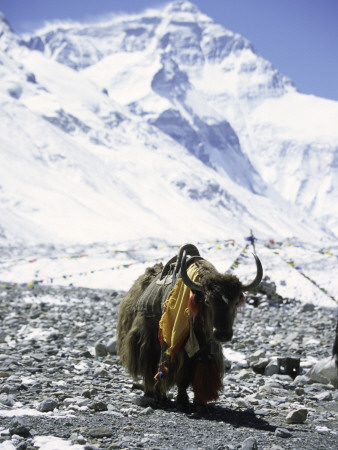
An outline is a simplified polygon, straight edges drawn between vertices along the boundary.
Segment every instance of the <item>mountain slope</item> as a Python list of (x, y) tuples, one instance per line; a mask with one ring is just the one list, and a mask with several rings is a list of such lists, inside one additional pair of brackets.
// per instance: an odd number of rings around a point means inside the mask
[[(335, 122), (338, 111), (337, 103), (298, 94), (291, 82), (257, 54), (247, 40), (217, 25), (190, 3), (177, 1), (160, 10), (150, 10), (141, 15), (113, 17), (102, 23), (52, 25), (23, 40), (16, 36), (2, 17), (0, 41), (1, 166), (0, 207), (3, 213), (0, 231), (1, 242), (72, 242), (117, 241), (125, 238), (156, 237), (178, 242), (186, 240), (244, 236), (250, 227), (264, 235), (283, 236), (338, 232), (337, 216), (332, 206), (336, 200), (337, 157)], [(318, 164), (319, 150), (323, 163)], [(315, 109), (315, 115), (304, 114)]]

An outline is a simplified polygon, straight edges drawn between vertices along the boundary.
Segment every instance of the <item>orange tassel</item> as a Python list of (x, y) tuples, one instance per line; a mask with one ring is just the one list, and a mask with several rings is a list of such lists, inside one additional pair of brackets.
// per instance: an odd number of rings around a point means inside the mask
[(159, 326), (158, 334), (158, 338), (161, 345), (165, 344), (164, 343), (163, 332), (161, 328)]
[(208, 402), (217, 400), (219, 396), (218, 393), (222, 386), (222, 383), (219, 371), (215, 363), (214, 362), (206, 363), (208, 364), (199, 361), (195, 369), (193, 381), (193, 389), (196, 399), (205, 405)]
[(193, 294), (189, 299), (188, 304), (188, 308), (190, 315), (194, 318), (199, 314), (202, 305), (197, 301), (196, 294)]

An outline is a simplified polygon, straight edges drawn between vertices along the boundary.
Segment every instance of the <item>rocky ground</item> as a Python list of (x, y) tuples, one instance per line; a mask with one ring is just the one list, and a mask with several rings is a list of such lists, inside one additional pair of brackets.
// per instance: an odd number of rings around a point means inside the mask
[[(161, 405), (146, 402), (120, 364), (115, 351), (115, 335), (118, 307), (123, 293), (72, 287), (62, 288), (35, 285), (32, 289), (6, 284), (0, 288), (0, 449), (44, 449), (43, 436), (50, 435), (70, 441), (73, 449), (143, 448), (148, 449), (336, 449), (338, 440), (338, 389), (326, 378), (319, 378), (316, 383), (305, 375), (316, 361), (330, 357), (335, 327), (335, 311), (280, 298), (275, 294), (273, 284), (266, 282), (259, 294), (249, 299), (247, 305), (237, 315), (233, 343), (225, 345), (229, 368), (224, 379), (224, 390), (218, 402), (210, 405), (207, 413), (192, 412), (187, 415), (176, 410), (174, 401)], [(294, 379), (276, 362), (278, 357), (300, 358), (300, 375)], [(59, 440), (52, 449), (62, 449), (65, 441)]]

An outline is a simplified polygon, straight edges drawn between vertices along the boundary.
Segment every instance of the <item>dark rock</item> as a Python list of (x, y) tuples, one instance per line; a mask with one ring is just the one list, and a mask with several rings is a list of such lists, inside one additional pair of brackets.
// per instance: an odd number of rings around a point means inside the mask
[(39, 406), (39, 411), (44, 412), (48, 412), (53, 411), (56, 407), (57, 409), (58, 404), (57, 400), (56, 400), (52, 398), (47, 398), (42, 401)]
[(29, 427), (27, 424), (26, 420), (24, 418), (20, 418), (14, 417), (16, 418), (13, 418), (9, 426), (9, 431), (10, 435), (18, 435), (22, 437), (26, 438), (31, 436)]
[(111, 437), (113, 433), (111, 428), (107, 427), (96, 427), (98, 428), (93, 428), (88, 430), (89, 435), (94, 438), (100, 438), (107, 437)]
[(99, 342), (95, 344), (95, 352), (96, 356), (103, 357), (107, 356), (108, 352), (107, 347), (102, 343)]
[(108, 407), (106, 403), (102, 401), (97, 401), (88, 406), (90, 407), (89, 408), (95, 411), (107, 411), (108, 409)]
[(265, 370), (265, 369), (269, 363), (269, 359), (265, 358), (252, 363), (250, 366), (254, 372), (260, 374), (264, 374)]

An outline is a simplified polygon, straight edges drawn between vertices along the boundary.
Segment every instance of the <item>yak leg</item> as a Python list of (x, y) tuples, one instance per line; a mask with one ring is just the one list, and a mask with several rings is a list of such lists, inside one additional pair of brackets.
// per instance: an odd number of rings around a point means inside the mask
[(145, 317), (138, 312), (135, 318), (130, 329), (127, 334), (125, 340), (121, 353), (122, 361), (130, 374), (136, 379), (141, 376), (144, 381), (144, 389), (145, 395), (155, 397), (155, 382), (154, 377), (156, 373), (158, 364), (160, 357), (160, 346), (157, 335), (158, 325), (158, 319), (152, 318)]
[(187, 390), (191, 381), (191, 363), (186, 354), (184, 350), (178, 353), (177, 357), (179, 368), (177, 372), (177, 379), (176, 383), (178, 388), (178, 391), (176, 399), (177, 406), (179, 410), (186, 412), (190, 412), (189, 398), (187, 392)]
[(190, 411), (189, 398), (187, 393), (187, 389), (189, 385), (189, 383), (186, 383), (178, 385), (178, 391), (176, 399), (177, 408), (181, 411), (188, 412)]

